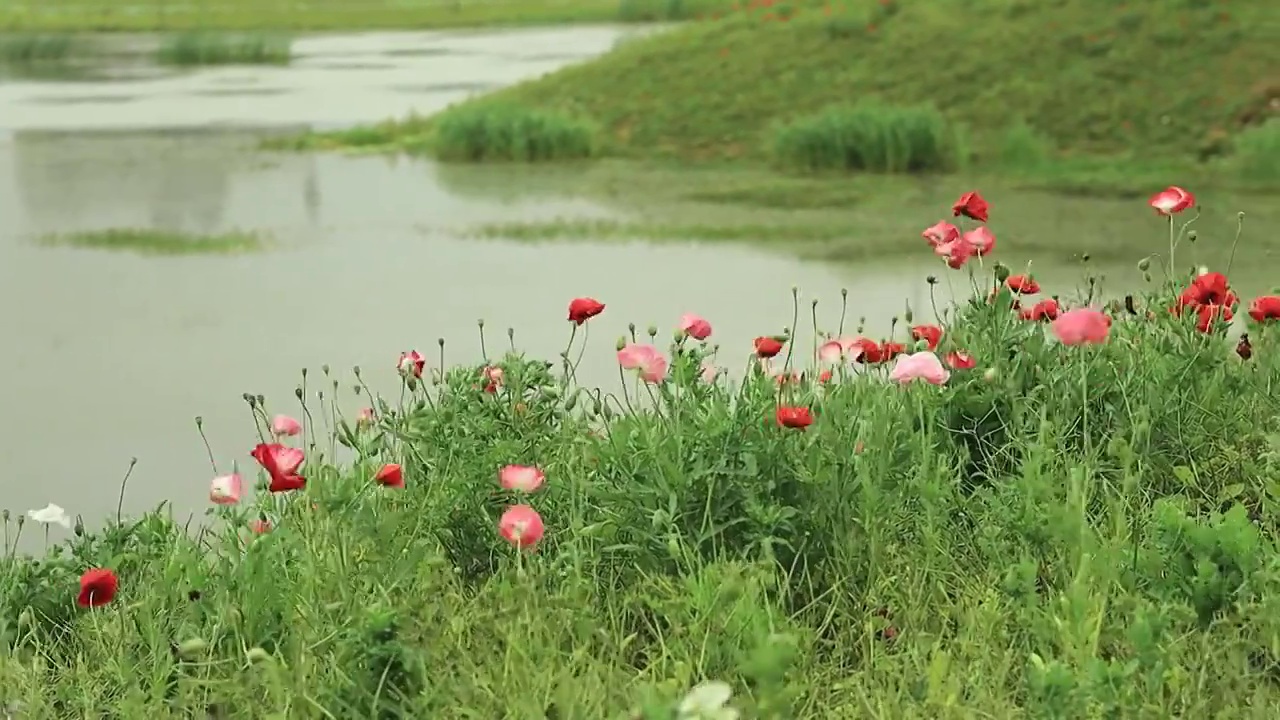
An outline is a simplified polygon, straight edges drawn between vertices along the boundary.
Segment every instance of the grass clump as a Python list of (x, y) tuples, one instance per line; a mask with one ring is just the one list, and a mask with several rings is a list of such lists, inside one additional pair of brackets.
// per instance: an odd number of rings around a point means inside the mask
[(163, 64), (186, 66), (233, 64), (259, 64), (282, 65), (287, 64), (292, 60), (291, 41), (286, 37), (256, 33), (232, 34), (197, 30), (166, 36), (157, 51), (157, 61)]
[(1233, 162), (1241, 178), (1249, 182), (1280, 185), (1280, 116), (1271, 119), (1260, 125), (1247, 129), (1235, 138)]
[(264, 239), (256, 233), (236, 231), (213, 235), (199, 235), (182, 232), (148, 228), (114, 228), (110, 229), (46, 235), (39, 238), (38, 242), (45, 245), (134, 252), (145, 255), (227, 254), (253, 251), (261, 249), (266, 245)]
[(815, 114), (799, 118), (776, 128), (773, 135), (773, 155), (784, 166), (812, 171), (860, 171), (884, 173), (913, 173), (946, 170), (956, 165), (954, 138), (941, 114), (931, 106), (897, 107), (866, 103), (852, 106), (833, 106)]
[(63, 34), (33, 33), (35, 34), (8, 34), (0, 35), (0, 64), (23, 65), (64, 61), (71, 57), (76, 49), (76, 41), (71, 35)]
[[(416, 351), (400, 358), (403, 388), (389, 398), (313, 396), (301, 389), (303, 426), (280, 420), (262, 397), (248, 394), (258, 446), (210, 449), (215, 506), (208, 528), (191, 530), (164, 510), (78, 532), (37, 559), (5, 549), (0, 565), (0, 703), (29, 717), (638, 718), (677, 718), (677, 705), (708, 694), (752, 719), (1136, 717), (1272, 717), (1279, 710), (1280, 506), (1273, 479), (1280, 470), (1280, 396), (1268, 390), (1280, 374), (1280, 297), (1261, 302), (1245, 353), (1215, 320), (1232, 299), (1226, 276), (1170, 277), (1162, 290), (1105, 307), (1092, 302), (1094, 289), (1045, 288), (988, 260), (968, 276), (973, 299), (927, 320), (919, 315), (884, 338), (851, 337), (843, 304), (830, 308), (798, 300), (755, 328), (761, 339), (718, 355), (718, 337), (701, 321), (701, 343), (680, 332), (667, 347), (603, 344), (575, 324), (559, 365), (511, 352), (489, 356), (481, 324), (481, 363), (426, 368)], [(632, 364), (611, 390), (579, 386), (573, 357)], [(568, 309), (580, 324), (624, 328), (603, 304), (579, 298)], [(248, 453), (266, 470), (256, 493), (225, 472)], [(28, 525), (71, 522), (60, 507), (31, 511)], [(751, 355), (739, 380), (713, 372)], [(6, 540), (24, 531), (5, 514)]]
[(563, 112), (538, 109), (516, 104), (466, 105), (446, 110), (433, 121), (431, 149), (442, 161), (489, 162), (493, 161), (534, 162), (590, 158), (598, 153), (597, 127), (589, 121)]

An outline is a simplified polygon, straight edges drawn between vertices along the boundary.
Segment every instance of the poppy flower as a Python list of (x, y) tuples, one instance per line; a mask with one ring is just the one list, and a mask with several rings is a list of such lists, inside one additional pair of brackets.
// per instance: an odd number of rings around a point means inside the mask
[(935, 350), (940, 342), (943, 332), (941, 327), (934, 325), (929, 325), (918, 325), (911, 328), (911, 334), (913, 339), (927, 341), (927, 350)]
[(572, 299), (569, 305), (568, 312), (568, 320), (577, 324), (581, 325), (589, 319), (598, 315), (605, 309), (605, 305), (592, 298), (586, 297)]
[(1056, 299), (1049, 298), (1036, 303), (1032, 307), (1021, 309), (1021, 315), (1022, 319), (1035, 322), (1050, 321), (1056, 320), (1059, 316), (1060, 312), (1060, 306)]
[(514, 490), (529, 493), (533, 492), (542, 486), (545, 480), (545, 475), (542, 470), (534, 466), (506, 465), (499, 472), (499, 482), (502, 488), (509, 490)]
[(211, 481), (209, 497), (211, 502), (221, 505), (233, 505), (239, 503), (242, 495), (242, 477), (236, 473), (216, 477)]
[(779, 426), (795, 429), (803, 429), (811, 425), (814, 420), (810, 409), (806, 407), (790, 406), (779, 406), (776, 410), (775, 417), (776, 421)]
[(712, 328), (709, 322), (700, 316), (692, 313), (687, 313), (681, 316), (678, 327), (679, 329), (695, 339), (700, 341), (705, 340), (712, 334)]
[(964, 216), (984, 223), (988, 221), (989, 205), (977, 191), (965, 192), (952, 206), (954, 216)]
[(944, 357), (946, 364), (957, 370), (973, 369), (976, 365), (976, 359), (964, 351), (952, 351)]
[(949, 379), (950, 373), (935, 354), (929, 351), (923, 351), (899, 357), (889, 375), (890, 379), (901, 384), (908, 384), (916, 380), (921, 380), (936, 385), (942, 385)]
[(1247, 334), (1243, 334), (1238, 343), (1235, 350), (1238, 356), (1243, 360), (1249, 360), (1252, 355), (1252, 348)]
[(1199, 332), (1209, 333), (1216, 327), (1219, 320), (1225, 323), (1230, 323), (1234, 315), (1232, 308), (1227, 305), (1205, 304), (1197, 307), (1197, 316), (1196, 327)]
[(647, 383), (654, 384), (662, 382), (666, 377), (668, 369), (668, 364), (666, 359), (656, 347), (646, 344), (626, 344), (617, 354), (618, 362), (623, 369), (632, 370), (638, 370), (642, 379)]
[(755, 338), (753, 342), (757, 356), (763, 358), (771, 358), (780, 353), (783, 347), (783, 343), (772, 337), (764, 336)]
[(1274, 295), (1265, 295), (1253, 299), (1250, 304), (1248, 313), (1252, 319), (1259, 323), (1274, 320), (1280, 319), (1280, 296)]
[(397, 368), (401, 375), (406, 378), (411, 376), (417, 379), (421, 379), (425, 365), (425, 358), (416, 350), (402, 352), (397, 364)]
[(960, 230), (954, 225), (944, 221), (940, 221), (922, 231), (922, 237), (926, 239), (931, 247), (935, 248), (940, 245), (956, 240), (960, 237)]
[(248, 527), (251, 533), (258, 535), (269, 533), (274, 528), (269, 520), (259, 517), (249, 522)]
[(1195, 277), (1190, 284), (1179, 296), (1179, 305), (1236, 305), (1239, 300), (1237, 295), (1230, 290), (1228, 280), (1222, 273), (1214, 272), (1205, 272)]
[(297, 472), (304, 460), (303, 450), (288, 447), (278, 443), (266, 444), (259, 443), (250, 454), (267, 472), (270, 478), (269, 491), (275, 493), (303, 489), (307, 481)]
[(1169, 186), (1168, 188), (1153, 195), (1149, 200), (1148, 204), (1159, 214), (1165, 216), (1171, 216), (1182, 212), (1189, 208), (1194, 207), (1196, 201), (1194, 195), (1188, 191), (1178, 186)]
[(884, 356), (881, 346), (869, 338), (858, 336), (851, 341), (852, 352), (856, 361), (863, 364), (877, 364), (884, 361)]
[(699, 375), (701, 380), (709, 384), (714, 382), (722, 370), (714, 364), (711, 360), (704, 360), (700, 366)]
[(1014, 294), (1035, 294), (1040, 292), (1040, 287), (1036, 281), (1029, 275), (1019, 275), (1010, 275), (1006, 280), (1005, 284)]
[(901, 343), (886, 341), (879, 346), (879, 362), (888, 362), (906, 351), (906, 346)]
[(1062, 314), (1050, 324), (1052, 331), (1061, 342), (1067, 345), (1096, 344), (1105, 342), (1109, 333), (1111, 321), (1103, 312), (1090, 308), (1076, 308)]
[(404, 488), (405, 486), (401, 464), (389, 463), (383, 465), (373, 476), (374, 481), (385, 487), (398, 488)]
[(987, 256), (994, 250), (996, 241), (994, 234), (985, 226), (981, 226), (963, 234), (960, 239), (965, 242), (971, 247), (974, 254), (981, 256)]
[(80, 589), (77, 599), (78, 606), (86, 608), (102, 606), (112, 602), (118, 590), (118, 579), (114, 572), (109, 569), (94, 568), (86, 571), (80, 578)]
[(971, 259), (976, 253), (975, 247), (968, 242), (962, 235), (961, 237), (936, 245), (934, 249), (935, 254), (942, 258), (951, 269), (959, 269)]
[(504, 371), (501, 367), (493, 366), (484, 366), (481, 371), (481, 381), (483, 391), (490, 394), (494, 394), (501, 388), (504, 377)]
[(376, 420), (376, 415), (375, 410), (371, 407), (367, 407), (360, 410), (357, 415), (357, 427), (363, 428), (372, 426)]
[(527, 505), (520, 504), (509, 507), (501, 516), (498, 523), (498, 528), (500, 536), (517, 549), (528, 550), (536, 546), (544, 536), (545, 528), (542, 518), (533, 508)]

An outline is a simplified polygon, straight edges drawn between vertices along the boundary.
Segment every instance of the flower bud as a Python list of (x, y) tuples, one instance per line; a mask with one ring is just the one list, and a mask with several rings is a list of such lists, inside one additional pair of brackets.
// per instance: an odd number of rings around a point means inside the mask
[(264, 649), (260, 647), (252, 647), (246, 653), (246, 658), (250, 664), (268, 663), (272, 661), (271, 655)]
[(999, 377), (999, 371), (993, 367), (984, 371), (983, 376), (984, 381), (991, 383), (995, 382)]
[(1011, 273), (1010, 268), (1001, 262), (997, 262), (994, 266), (994, 276), (997, 282), (1003, 283), (1007, 280)]
[(1187, 240), (1191, 243), (1195, 243), (1198, 237), (1198, 233), (1194, 230), (1190, 230), (1187, 234)]
[(616, 350), (620, 351), (624, 349), (627, 344), (627, 338), (624, 336), (620, 336), (616, 343)]
[(1151, 263), (1150, 255), (1143, 258), (1138, 262), (1137, 266), (1140, 271), (1145, 272), (1149, 270)]
[(658, 328), (654, 325), (648, 325), (647, 332), (648, 336), (652, 339), (655, 338), (658, 333)]
[(208, 647), (208, 643), (200, 637), (195, 637), (184, 641), (178, 646), (178, 656), (185, 658), (189, 658), (203, 653)]

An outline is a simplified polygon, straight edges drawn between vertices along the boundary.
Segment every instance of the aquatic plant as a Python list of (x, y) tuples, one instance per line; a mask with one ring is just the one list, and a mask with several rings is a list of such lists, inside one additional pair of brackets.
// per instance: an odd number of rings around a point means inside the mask
[[(92, 531), (76, 520), (74, 537), (35, 560), (10, 551), (0, 562), (0, 702), (33, 717), (178, 715), (368, 717), (848, 718), (868, 709), (893, 717), (1199, 716), (1280, 709), (1272, 673), (1280, 640), (1280, 498), (1273, 479), (1280, 466), (1280, 295), (1261, 295), (1240, 316), (1229, 268), (1183, 273), (1175, 256), (1197, 219), (1194, 194), (1175, 185), (1147, 203), (1169, 231), (1168, 248), (1152, 222), (1165, 282), (1148, 296), (1101, 303), (1093, 287), (1046, 297), (1045, 282), (996, 262), (1000, 207), (972, 191), (923, 232), (919, 252), (938, 256), (928, 308), (907, 308), (886, 337), (869, 336), (849, 319), (850, 292), (830, 314), (793, 293), (788, 327), (766, 327), (748, 347), (719, 348), (712, 321), (693, 312), (674, 319), (670, 343), (654, 328), (629, 331), (604, 349), (590, 339), (612, 309), (586, 295), (568, 302), (566, 347), (554, 363), (494, 349), (480, 322), (481, 363), (457, 366), (414, 349), (387, 360), (404, 384), (399, 398), (375, 397), (356, 368), (357, 406), (344, 407), (335, 373), (302, 373), (293, 411), (246, 393), (259, 441), (234, 451), (262, 468), (251, 489), (210, 450), (210, 522), (191, 531), (162, 510)], [(575, 382), (583, 356), (616, 354), (619, 383), (611, 392)], [(16, 526), (66, 523), (66, 511), (50, 507), (17, 517)], [(812, 348), (796, 343), (803, 310), (815, 333)]]
[(797, 118), (774, 128), (772, 152), (775, 160), (782, 165), (807, 170), (828, 170), (882, 172), (886, 173), (940, 171), (953, 168), (961, 162), (956, 136), (936, 108), (925, 106), (901, 108), (869, 103), (856, 105), (834, 106), (817, 113)]
[(462, 106), (444, 111), (434, 121), (430, 148), (442, 160), (474, 162), (499, 161), (532, 162), (583, 159), (598, 153), (598, 129), (589, 121), (556, 111), (534, 109), (512, 104), (478, 106)]
[(156, 56), (157, 61), (162, 64), (191, 66), (199, 65), (252, 64), (284, 65), (292, 60), (291, 41), (288, 37), (256, 33), (240, 34), (214, 32), (206, 30), (196, 30), (165, 36), (162, 40)]

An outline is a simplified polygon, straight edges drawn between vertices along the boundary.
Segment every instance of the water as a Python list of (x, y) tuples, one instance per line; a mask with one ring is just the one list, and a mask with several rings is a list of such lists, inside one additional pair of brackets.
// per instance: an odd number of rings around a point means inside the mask
[[(906, 298), (918, 309), (928, 304), (923, 276), (938, 269), (926, 251), (909, 258), (849, 267), (806, 262), (734, 245), (522, 244), (466, 239), (459, 230), (470, 225), (574, 217), (616, 218), (620, 210), (586, 200), (530, 192), (530, 174), (483, 168), (446, 172), (431, 162), (318, 154), (261, 154), (252, 148), (263, 133), (343, 125), (436, 110), (475, 91), (523, 79), (608, 49), (624, 31), (581, 28), (497, 33), (370, 34), (300, 40), (298, 62), (287, 68), (229, 68), (171, 73), (148, 69), (126, 50), (145, 47), (145, 40), (123, 39), (118, 63), (106, 64), (101, 80), (12, 82), (0, 89), (0, 332), (7, 341), (0, 363), (4, 384), (2, 505), (19, 511), (53, 501), (92, 521), (115, 509), (120, 479), (133, 456), (138, 458), (123, 509), (135, 513), (167, 499), (180, 514), (201, 511), (212, 470), (193, 420), (201, 415), (220, 470), (255, 468), (247, 453), (257, 439), (242, 394), (266, 394), (272, 411), (302, 416), (294, 391), (308, 367), (311, 408), (316, 412), (315, 389), (330, 390), (319, 369), (326, 362), (340, 379), (348, 417), (365, 403), (349, 393), (354, 365), (378, 392), (396, 393), (394, 365), (400, 351), (416, 347), (439, 365), (437, 338), (445, 337), (447, 362), (480, 360), (479, 318), (486, 320), (490, 355), (506, 347), (506, 328), (516, 328), (516, 345), (535, 356), (555, 359), (568, 340), (567, 303), (584, 294), (608, 303), (606, 313), (592, 321), (582, 380), (609, 387), (616, 383), (613, 344), (629, 323), (659, 325), (665, 339), (681, 312), (696, 311), (711, 319), (730, 363), (739, 363), (754, 336), (778, 331), (792, 322), (791, 285), (803, 288), (800, 328), (808, 327), (808, 299), (821, 298), (824, 327), (836, 324), (841, 287), (851, 288), (851, 317), (867, 315), (873, 332), (883, 332)], [(112, 227), (164, 227), (205, 234), (245, 228), (269, 233), (275, 245), (252, 255), (156, 257), (36, 245), (41, 234)], [(1067, 267), (1041, 271), (1043, 281), (1075, 275)]]

